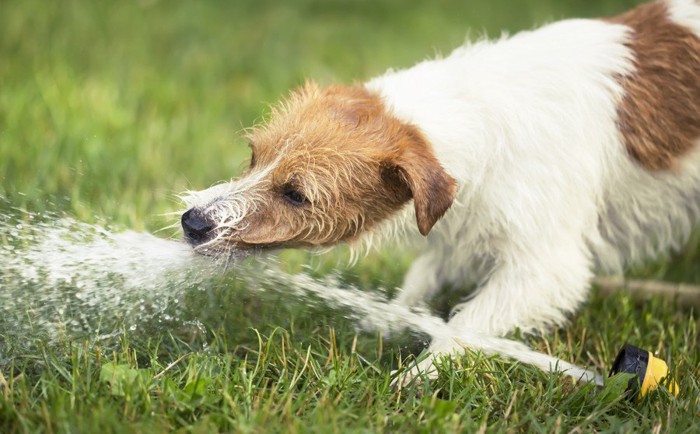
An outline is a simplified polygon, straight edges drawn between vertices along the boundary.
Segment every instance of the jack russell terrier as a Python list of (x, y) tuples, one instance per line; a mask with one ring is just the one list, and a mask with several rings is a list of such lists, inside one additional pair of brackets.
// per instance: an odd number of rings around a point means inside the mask
[[(562, 323), (586, 298), (594, 270), (620, 272), (626, 265), (682, 245), (700, 215), (700, 0), (668, 0), (645, 4), (613, 18), (566, 20), (491, 41), (481, 41), (460, 47), (444, 58), (426, 60), (406, 70), (390, 71), (363, 84), (320, 86), (308, 82), (272, 110), (271, 119), (248, 134), (252, 155), (249, 169), (238, 179), (189, 194), (182, 221), (185, 237), (201, 254), (239, 257), (267, 249), (328, 247), (342, 242), (368, 245), (390, 240), (408, 245), (421, 252), (409, 270), (395, 303), (418, 306), (445, 284), (460, 287), (477, 284), (475, 295), (454, 309), (448, 325), (498, 337), (518, 328), (529, 333)], [(455, 339), (437, 339), (428, 348), (434, 356), (463, 350)], [(420, 368), (427, 370), (433, 360), (427, 359)]]

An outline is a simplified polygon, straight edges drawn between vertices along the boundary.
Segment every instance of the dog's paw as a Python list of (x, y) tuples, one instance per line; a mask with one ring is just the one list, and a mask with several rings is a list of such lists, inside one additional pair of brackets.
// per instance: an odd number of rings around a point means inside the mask
[(391, 376), (394, 377), (390, 385), (395, 389), (398, 390), (411, 386), (419, 386), (425, 379), (433, 380), (438, 378), (438, 371), (435, 364), (437, 360), (435, 356), (431, 354), (424, 359), (413, 363), (403, 369), (399, 369), (392, 371)]
[(396, 370), (391, 374), (396, 376), (392, 382), (392, 386), (399, 390), (410, 385), (416, 385), (425, 379), (435, 380), (438, 376), (438, 364), (445, 362), (447, 358), (453, 358), (462, 354), (465, 349), (457, 340), (450, 338), (437, 339), (432, 342), (425, 356), (408, 365), (403, 369)]

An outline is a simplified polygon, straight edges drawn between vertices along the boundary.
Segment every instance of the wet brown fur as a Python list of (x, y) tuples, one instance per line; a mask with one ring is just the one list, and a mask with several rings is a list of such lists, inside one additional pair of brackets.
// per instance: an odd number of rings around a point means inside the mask
[(633, 51), (636, 72), (620, 79), (624, 90), (624, 97), (618, 108), (618, 126), (628, 153), (643, 167), (657, 171), (675, 168), (679, 158), (691, 150), (700, 138), (700, 40), (690, 29), (674, 23), (668, 16), (667, 6), (661, 1), (642, 5), (622, 15), (608, 19), (607, 21), (629, 26), (633, 31), (628, 47)]
[[(319, 87), (309, 82), (272, 111), (271, 120), (265, 125), (254, 129), (248, 136), (253, 152), (249, 173), (272, 166), (271, 171), (257, 188), (259, 199), (246, 227), (226, 237), (240, 248), (271, 245), (290, 247), (324, 246), (351, 240), (399, 210), (410, 200), (414, 200), (418, 228), (424, 236), (451, 205), (456, 193), (456, 183), (444, 170), (435, 157), (429, 144), (416, 127), (402, 122), (388, 112), (379, 98), (360, 85)], [(284, 198), (284, 193), (291, 190), (302, 193), (309, 203), (294, 205)]]

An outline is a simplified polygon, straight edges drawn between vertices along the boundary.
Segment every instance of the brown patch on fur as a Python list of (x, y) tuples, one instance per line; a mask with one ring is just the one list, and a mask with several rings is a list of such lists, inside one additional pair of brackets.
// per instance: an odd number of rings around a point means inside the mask
[(643, 166), (651, 170), (673, 169), (679, 158), (689, 151), (700, 137), (700, 39), (689, 29), (671, 21), (665, 3), (658, 2), (642, 5), (622, 15), (608, 19), (607, 21), (628, 26), (634, 30), (628, 46), (634, 53), (636, 70), (633, 74), (620, 78), (625, 95), (618, 109), (618, 126), (629, 154)]
[[(247, 216), (244, 228), (227, 236), (225, 241), (235, 244), (240, 248), (270, 245), (289, 247), (322, 246), (353, 239), (395, 213), (413, 198), (419, 230), (425, 236), (452, 204), (456, 191), (456, 183), (444, 170), (434, 155), (430, 145), (416, 127), (402, 122), (388, 112), (379, 97), (360, 85), (321, 87), (308, 83), (275, 109), (268, 123), (253, 130), (248, 136), (253, 152), (252, 165), (244, 178), (271, 166), (270, 172), (251, 194), (259, 198), (254, 212)], [(296, 204), (284, 196), (292, 191), (307, 199), (303, 204)]]

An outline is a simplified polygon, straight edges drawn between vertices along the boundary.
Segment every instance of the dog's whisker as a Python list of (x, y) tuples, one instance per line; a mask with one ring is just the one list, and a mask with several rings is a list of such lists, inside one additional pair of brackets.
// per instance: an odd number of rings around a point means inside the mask
[(180, 231), (179, 230), (179, 229), (181, 226), (179, 222), (177, 223), (173, 223), (169, 225), (164, 226), (158, 229), (154, 230), (154, 233), (158, 233), (171, 229)]

